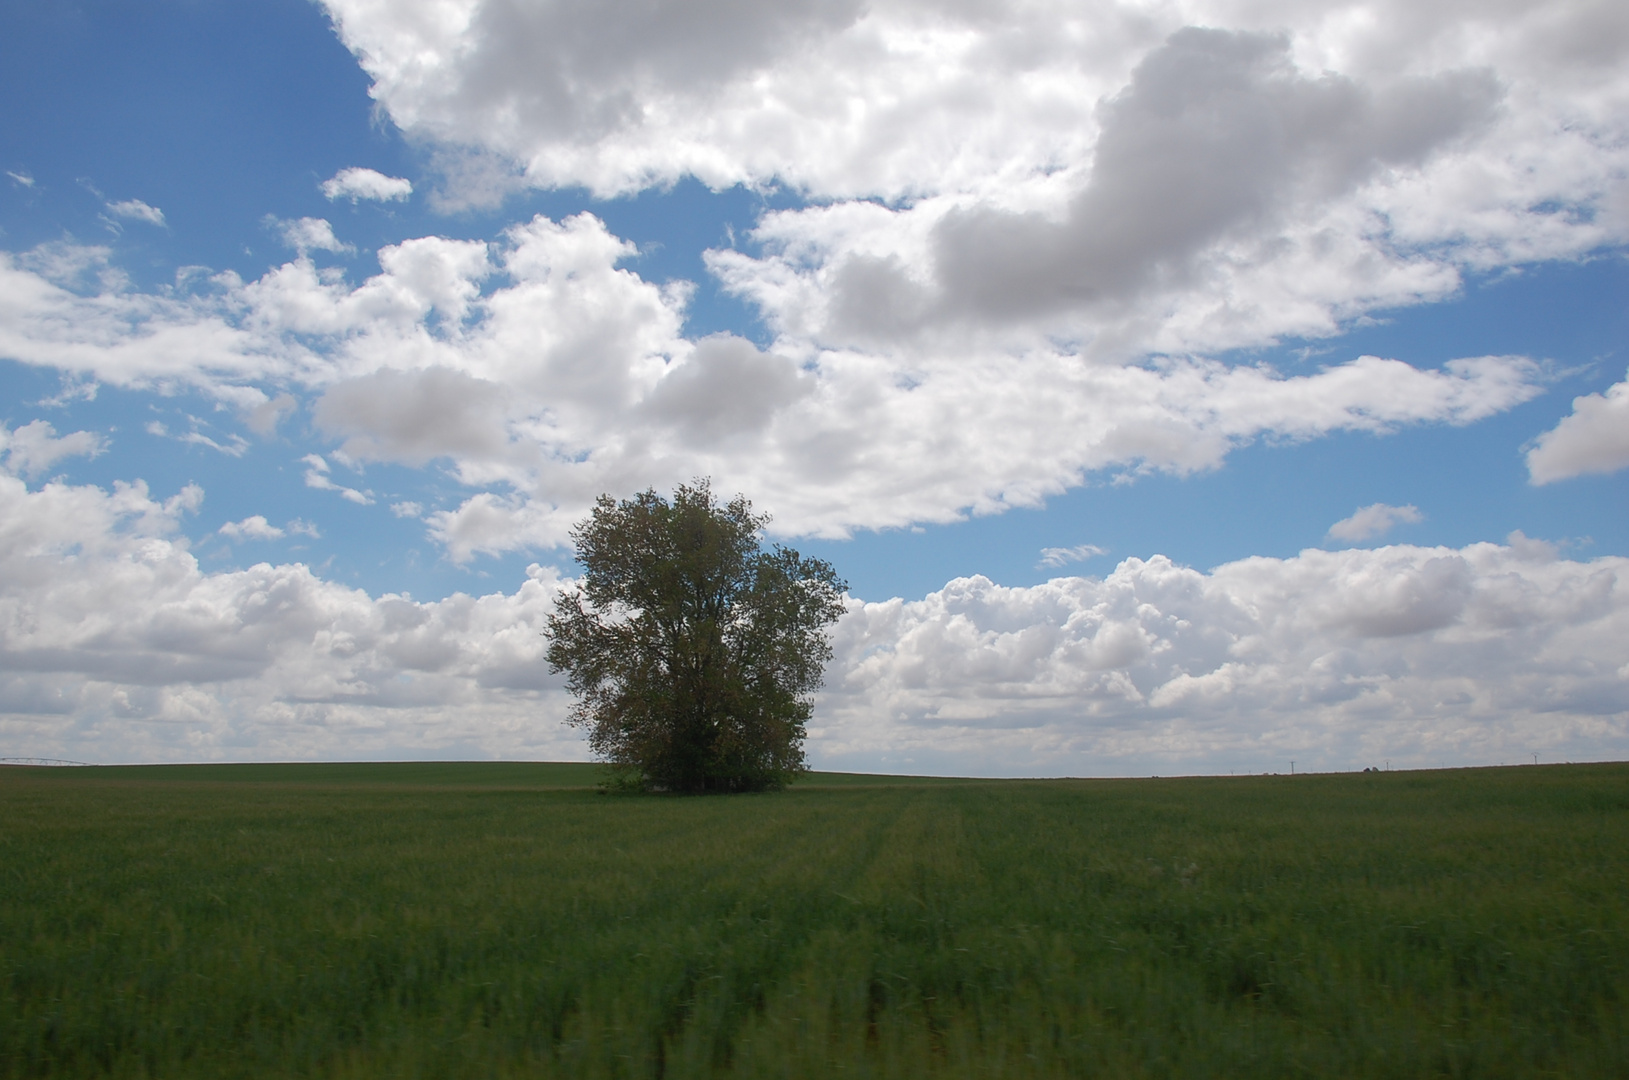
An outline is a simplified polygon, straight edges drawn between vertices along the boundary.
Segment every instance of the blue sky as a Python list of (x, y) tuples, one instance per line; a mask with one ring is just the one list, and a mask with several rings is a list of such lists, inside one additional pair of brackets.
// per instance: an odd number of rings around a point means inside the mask
[(1088, 775), (1277, 767), (1285, 753), (1322, 767), (1622, 756), (1629, 733), (1629, 414), (1627, 20), (1612, 4), (1536, 5), (1473, 18), (1335, 2), (1276, 17), (1223, 4), (742, 7), (732, 4), (430, 4), (188, 2), (0, 5), (0, 238), (11, 299), (0, 306), (0, 380), (10, 518), (0, 755), (112, 760), (582, 755), (535, 632), (572, 565), (564, 534), (593, 498), (706, 475), (775, 514), (777, 538), (836, 563), (855, 597), (809, 740), (817, 766)]

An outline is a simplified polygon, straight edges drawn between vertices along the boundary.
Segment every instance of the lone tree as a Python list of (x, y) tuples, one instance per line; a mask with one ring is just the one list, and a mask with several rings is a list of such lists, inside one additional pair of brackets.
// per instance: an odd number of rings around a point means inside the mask
[(568, 722), (588, 729), (592, 751), (640, 787), (679, 792), (731, 792), (779, 788), (803, 772), (805, 725), (831, 649), (825, 630), (841, 615), (845, 586), (830, 564), (779, 546), (763, 551), (759, 535), (769, 516), (753, 514), (744, 496), (719, 506), (706, 479), (676, 489), (671, 504), (652, 489), (620, 503), (602, 495), (590, 516), (572, 531), (577, 560), (585, 572), (576, 592), (561, 595), (548, 622), (547, 660), (552, 670), (565, 673), (576, 700)]

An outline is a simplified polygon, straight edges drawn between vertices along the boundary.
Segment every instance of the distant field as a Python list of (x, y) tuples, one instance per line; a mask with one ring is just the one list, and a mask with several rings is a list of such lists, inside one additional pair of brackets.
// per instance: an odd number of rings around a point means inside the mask
[(9, 1077), (468, 1077), (917, 1076), (1380, 1077), (1629, 1076), (1629, 764), (1321, 776), (1109, 781), (918, 781), (820, 774), (782, 794), (703, 798), (599, 796), (592, 765), (408, 764), (0, 769), (0, 1074)]

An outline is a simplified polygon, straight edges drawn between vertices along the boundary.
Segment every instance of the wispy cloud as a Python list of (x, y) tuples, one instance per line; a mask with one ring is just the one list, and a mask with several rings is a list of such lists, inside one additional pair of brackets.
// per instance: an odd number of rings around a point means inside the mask
[(372, 491), (363, 491), (337, 484), (329, 476), (330, 466), (319, 454), (308, 454), (301, 460), (308, 466), (304, 479), (306, 486), (315, 489), (339, 492), (341, 497), (359, 505), (371, 505), (375, 502)]
[(31, 188), (35, 186), (35, 180), (30, 173), (6, 170), (6, 175), (17, 184), (27, 188)]
[(203, 446), (234, 457), (241, 457), (248, 447), (248, 442), (240, 436), (229, 435), (225, 444), (195, 430), (175, 437), (180, 442)]
[(1108, 554), (1108, 550), (1092, 544), (1083, 544), (1072, 547), (1050, 547), (1041, 549), (1041, 557), (1036, 566), (1046, 568), (1056, 568), (1072, 563), (1085, 561), (1091, 558)]
[(202, 446), (233, 457), (241, 457), (247, 450), (250, 444), (242, 437), (235, 434), (227, 435), (225, 443), (207, 435), (196, 429), (183, 433), (172, 433), (163, 422), (155, 420), (144, 426), (147, 433), (160, 438), (166, 438), (186, 444)]
[(118, 217), (145, 222), (160, 227), (167, 226), (165, 216), (161, 210), (137, 198), (106, 203), (107, 210)]
[(1425, 519), (1415, 505), (1393, 506), (1380, 502), (1357, 510), (1349, 517), (1330, 526), (1327, 535), (1334, 539), (1357, 542), (1383, 535), (1400, 523), (1419, 523)]
[(296, 250), (303, 256), (314, 250), (326, 251), (343, 254), (355, 251), (353, 246), (338, 239), (328, 221), (321, 218), (303, 217), (296, 220), (282, 220), (268, 215), (267, 224), (276, 230), (285, 243)]

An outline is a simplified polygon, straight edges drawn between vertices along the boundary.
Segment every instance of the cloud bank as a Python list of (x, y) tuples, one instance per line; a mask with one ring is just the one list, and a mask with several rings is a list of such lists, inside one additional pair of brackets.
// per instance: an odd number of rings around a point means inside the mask
[[(1470, 424), (1538, 394), (1542, 369), (1522, 357), (1466, 357), (1429, 371), (1386, 358), (1361, 357), (1300, 375), (1185, 356), (1148, 363), (1091, 363), (1056, 345), (1013, 351), (984, 346), (921, 353), (809, 348), (785, 338), (766, 350), (738, 336), (683, 337), (686, 283), (657, 286), (618, 266), (633, 250), (589, 214), (556, 221), (540, 216), (509, 229), (499, 245), (425, 237), (380, 250), (381, 273), (355, 286), (302, 257), (247, 283), (222, 275), (189, 294), (73, 288), (94, 272), (101, 253), (80, 250), (53, 282), (41, 255), (0, 261), (0, 352), (125, 387), (192, 385), (253, 417), (292, 387), (311, 401), (313, 421), (349, 462), (442, 463), (476, 494), (426, 516), (427, 526), (453, 557), (557, 545), (601, 491), (628, 492), (710, 474), (725, 488), (751, 492), (782, 534), (830, 536), (1034, 505), (1101, 471), (1186, 473), (1218, 467), (1231, 449), (1260, 438), (1305, 439), (1336, 431), (1384, 432), (1420, 423)], [(308, 484), (365, 500), (365, 488), (333, 480), (326, 462), (307, 473)]]
[(921, 600), (854, 605), (840, 629), (838, 658), (816, 741), (829, 761), (860, 760), (978, 772), (981, 757), (1008, 772), (1089, 771), (1152, 772), (1284, 769), (1290, 757), (1316, 768), (1441, 761), (1514, 761), (1527, 753), (1621, 756), (1629, 745), (1629, 667), (1622, 661), (1629, 628), (1628, 559), (1566, 562), (1550, 547), (1515, 535), (1507, 545), (1305, 552), (1291, 559), (1252, 558), (1200, 573), (1159, 558), (1125, 560), (1106, 578), (1062, 578), (1030, 588), (1002, 588), (981, 577), (959, 579)]
[(472, 0), (443, 4), (328, 0), (338, 33), (374, 80), (373, 95), (401, 128), (442, 148), (455, 203), (459, 177), (469, 177), (471, 200), (501, 195), (504, 183), (621, 194), (695, 175), (712, 186), (787, 184), (820, 204), (766, 216), (752, 238), (763, 252), (715, 251), (711, 268), (785, 337), (781, 350), (800, 359), (831, 348), (883, 354), (907, 371), (973, 340), (1009, 355), (1062, 340), (1082, 355), (1122, 362), (1152, 353), (1183, 355), (1331, 333), (1362, 312), (1447, 297), (1467, 270), (1581, 255), (1629, 237), (1629, 16), (1603, 0), (1429, 6), (1390, 2), (1092, 4), (982, 0), (949, 6), (914, 2), (747, 4)]
[[(1074, 4), (1053, 0), (1016, 4), (993, 0), (927, 5), (907, 0), (761, 5), (733, 2), (651, 5), (631, 0), (591, 4), (568, 0), (377, 4), (362, 0), (327, 0), (339, 34), (374, 81), (373, 95), (401, 128), (445, 144), (514, 158), (541, 187), (582, 184), (609, 195), (691, 174), (717, 186), (776, 178), (823, 196), (902, 196), (987, 188), (1088, 160), (1101, 121), (1096, 104), (1123, 88), (1140, 59), (1188, 26), (1285, 37), (1299, 67), (1389, 88), (1443, 72), (1493, 71), (1540, 108), (1586, 91), (1598, 109), (1621, 95), (1625, 19), (1613, 4), (1592, 2), (1430, 6), (1393, 2), (1317, 2), (1285, 6), (1227, 2)], [(1397, 119), (1425, 139), (1457, 105), (1441, 102), (1431, 112)]]
[[(1354, 768), (1390, 759), (1394, 765), (1616, 755), (1629, 750), (1629, 559), (1570, 560), (1517, 534), (1505, 545), (1304, 552), (1292, 559), (1247, 559), (1200, 573), (1160, 557), (1124, 559), (1106, 578), (1062, 577), (1031, 588), (1002, 588), (981, 577), (959, 579), (920, 600), (850, 601), (811, 732), (810, 755), (822, 766), (1018, 774), (1101, 774), (1279, 768), (1292, 756), (1305, 768)], [(204, 498), (195, 486), (161, 501), (140, 484), (104, 489), (51, 482), (31, 491), (19, 478), (0, 474), (0, 734), (17, 754), (114, 760), (422, 756), (585, 757), (580, 740), (560, 724), (568, 699), (542, 661), (544, 619), (567, 580), (535, 565), (517, 592), (425, 602), (340, 587), (296, 563), (206, 574), (189, 551), (179, 526)], [(277, 531), (254, 516), (233, 526), (245, 539)]]
[[(50, 483), (31, 491), (16, 477), (0, 475), (0, 734), (9, 746), (70, 745), (100, 761), (415, 755), (434, 748), (548, 757), (580, 755), (579, 742), (553, 722), (565, 704), (544, 692), (556, 684), (540, 666), (542, 621), (558, 585), (554, 572), (539, 570), (514, 595), (477, 598), (459, 595), (427, 605), (394, 595), (377, 598), (324, 581), (305, 566), (259, 564), (235, 573), (202, 573), (179, 531), (184, 517), (204, 496), (195, 486), (160, 501), (142, 483), (105, 489)], [(260, 515), (236, 524), (236, 533), (250, 538), (276, 531)]]
[[(1483, 419), (1539, 394), (1544, 370), (1523, 356), (1468, 357), (1425, 369), (1408, 357), (1348, 357), (1280, 372), (1229, 352), (1333, 334), (1374, 312), (1451, 297), (1467, 272), (1586, 255), (1629, 239), (1629, 18), (1614, 4), (1515, 2), (1497, 7), (1325, 2), (1279, 7), (1226, 3), (1068, 5), (1060, 2), (695, 4), (328, 0), (335, 28), (370, 76), (380, 109), (446, 167), (441, 199), (459, 201), (457, 177), (618, 195), (694, 175), (710, 184), (787, 185), (812, 201), (764, 215), (740, 245), (706, 253), (708, 272), (757, 311), (769, 339), (683, 334), (692, 283), (646, 281), (626, 265), (636, 249), (588, 214), (518, 223), (490, 242), (426, 235), (378, 250), (380, 273), (357, 284), (311, 256), (352, 250), (321, 217), (269, 222), (300, 256), (250, 283), (225, 274), (146, 294), (130, 289), (100, 250), (61, 244), (8, 256), (0, 267), (0, 354), (125, 386), (197, 386), (269, 431), (274, 402), (298, 403), (345, 460), (445, 468), (470, 494), (421, 516), (452, 558), (556, 545), (594, 497), (707, 475), (760, 501), (781, 533), (832, 536), (1032, 506), (1096, 476), (1212, 470), (1244, 443)], [(1536, 483), (1615, 461), (1606, 398), (1539, 442), (1529, 457)], [(321, 185), (331, 199), (405, 198), (410, 181), (349, 167)]]

